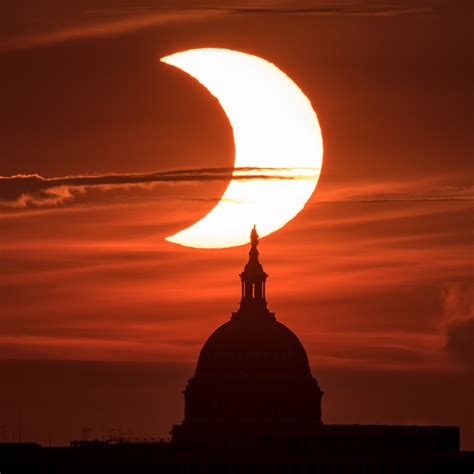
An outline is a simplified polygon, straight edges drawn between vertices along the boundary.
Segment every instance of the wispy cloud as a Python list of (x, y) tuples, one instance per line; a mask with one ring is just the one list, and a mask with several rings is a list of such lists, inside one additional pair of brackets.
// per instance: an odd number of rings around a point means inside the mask
[(471, 281), (467, 282), (456, 282), (445, 285), (442, 292), (443, 314), (443, 319), (442, 323), (445, 327), (445, 335), (446, 337), (445, 350), (455, 358), (459, 362), (467, 368), (474, 368), (474, 287)]
[(455, 177), (429, 177), (422, 180), (401, 180), (370, 182), (335, 183), (320, 196), (319, 202), (328, 202), (332, 203), (343, 202), (377, 203), (392, 202), (467, 201), (474, 201), (474, 187), (469, 185), (452, 185), (449, 180), (456, 182)]
[(85, 175), (46, 178), (38, 174), (0, 176), (0, 205), (11, 207), (44, 206), (54, 206), (73, 199), (76, 194), (84, 193), (87, 189), (96, 188), (106, 190), (135, 187), (148, 187), (160, 183), (222, 181), (239, 180), (243, 181), (252, 180), (283, 180), (306, 179), (313, 176), (319, 170), (299, 168), (260, 168), (243, 167), (239, 168), (207, 168), (165, 171), (146, 174), (119, 174)]
[[(48, 178), (37, 174), (22, 174), (10, 176), (0, 176), (0, 207), (20, 208), (53, 207), (73, 201), (75, 197), (92, 189), (107, 191), (121, 189), (125, 191), (135, 188), (151, 188), (161, 184), (195, 183), (212, 181), (285, 180), (298, 180), (313, 179), (320, 171), (314, 168), (287, 168), (229, 167), (227, 168), (206, 168), (171, 170), (145, 174), (121, 174), (81, 175)], [(413, 202), (474, 202), (474, 190), (472, 186), (459, 186), (445, 185), (429, 180), (423, 183), (409, 181), (385, 183), (356, 183), (348, 185), (336, 184), (329, 189), (318, 192), (318, 202), (335, 204), (352, 202), (356, 203)], [(171, 199), (185, 200), (220, 201), (220, 196), (187, 197), (183, 196), (167, 196)]]
[(209, 4), (199, 7), (192, 5), (176, 9), (167, 9), (152, 7), (142, 7), (120, 8), (104, 10), (90, 10), (84, 13), (86, 17), (81, 24), (74, 24), (43, 32), (15, 36), (0, 43), (0, 52), (15, 50), (36, 48), (53, 44), (89, 38), (112, 36), (143, 29), (157, 27), (168, 24), (239, 15), (334, 15), (375, 16), (410, 15), (431, 15), (435, 13), (433, 6), (428, 2), (406, 2), (402, 1), (387, 3), (369, 1), (361, 2), (297, 2), (272, 1), (249, 4), (229, 3), (224, 6), (219, 2)]
[(132, 16), (124, 18), (95, 21), (78, 25), (74, 25), (54, 30), (41, 33), (17, 36), (9, 39), (0, 44), (0, 51), (6, 51), (37, 48), (48, 45), (89, 38), (112, 36), (147, 28), (177, 22), (197, 20), (203, 18), (209, 18), (224, 13), (217, 10), (194, 10), (190, 9), (183, 11), (162, 11)]
[[(313, 179), (320, 171), (315, 168), (289, 168), (229, 167), (227, 168), (206, 168), (171, 170), (145, 174), (121, 174), (81, 175), (48, 178), (37, 174), (21, 174), (10, 176), (0, 176), (0, 207), (24, 208), (39, 207), (52, 207), (73, 201), (75, 197), (92, 189), (106, 191), (119, 189), (128, 190), (135, 188), (150, 188), (160, 184), (164, 184), (239, 180), (237, 181), (260, 180), (298, 180)], [(318, 203), (365, 203), (404, 202), (438, 202), (442, 201), (455, 202), (467, 202), (474, 201), (474, 189), (470, 186), (461, 186), (443, 185), (429, 180), (423, 183), (410, 181), (385, 183), (356, 183), (346, 186), (340, 184), (318, 193)], [(186, 200), (219, 201), (221, 196), (205, 196), (199, 197), (171, 196), (170, 199)]]

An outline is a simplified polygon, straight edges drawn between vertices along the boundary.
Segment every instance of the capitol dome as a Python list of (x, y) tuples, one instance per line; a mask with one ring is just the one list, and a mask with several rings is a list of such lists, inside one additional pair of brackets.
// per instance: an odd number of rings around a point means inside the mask
[(206, 376), (246, 374), (270, 374), (274, 373), (303, 376), (311, 376), (307, 355), (303, 346), (295, 334), (284, 325), (276, 321), (274, 316), (270, 313), (250, 318), (239, 317), (238, 312), (231, 320), (218, 328), (208, 339), (201, 351), (196, 370), (196, 376)]
[(174, 425), (171, 431), (173, 442), (195, 444), (257, 443), (270, 438), (304, 437), (316, 433), (321, 426), (321, 398), (323, 393), (311, 373), (306, 352), (298, 337), (284, 325), (277, 321), (274, 314), (267, 309), (265, 284), (267, 276), (259, 260), (258, 236), (254, 228), (251, 235), (251, 245), (249, 260), (241, 274), (241, 295), (240, 308), (232, 314), (231, 319), (213, 332), (202, 348), (194, 376), (190, 379), (184, 392), (185, 402), (185, 417), (181, 425)]

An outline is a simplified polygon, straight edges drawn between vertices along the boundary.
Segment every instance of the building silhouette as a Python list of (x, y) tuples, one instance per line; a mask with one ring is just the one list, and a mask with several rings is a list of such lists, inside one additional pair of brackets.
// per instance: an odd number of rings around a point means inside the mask
[(216, 330), (209, 338), (202, 349), (198, 361), (195, 375), (190, 379), (184, 392), (185, 402), (185, 418), (182, 424), (173, 426), (172, 437), (174, 443), (233, 443), (238, 442), (250, 443), (280, 434), (303, 437), (314, 434), (321, 425), (321, 400), (322, 394), (317, 381), (312, 377), (306, 352), (296, 335), (289, 329), (277, 321), (274, 314), (267, 309), (266, 286), (267, 275), (259, 261), (258, 236), (254, 227), (251, 234), (251, 245), (248, 262), (240, 275), (241, 283), (241, 298), (239, 311), (233, 313), (231, 319)]
[(241, 299), (239, 309), (208, 338), (201, 351), (195, 373), (184, 390), (185, 406), (184, 420), (171, 428), (172, 441), (151, 441), (123, 439), (72, 441), (69, 447), (43, 447), (34, 443), (0, 443), (0, 472), (30, 472), (34, 466), (42, 472), (72, 472), (76, 473), (107, 472), (147, 472), (196, 474), (207, 473), (299, 473), (331, 474), (342, 473), (450, 473), (474, 473), (474, 453), (460, 452), (460, 429), (456, 426), (329, 425), (323, 423), (321, 413), (322, 392), (317, 381), (312, 375), (304, 347), (292, 331), (277, 321), (274, 314), (268, 310), (266, 298), (266, 275), (259, 260), (258, 235), (255, 228), (251, 232), (249, 259), (241, 275)]

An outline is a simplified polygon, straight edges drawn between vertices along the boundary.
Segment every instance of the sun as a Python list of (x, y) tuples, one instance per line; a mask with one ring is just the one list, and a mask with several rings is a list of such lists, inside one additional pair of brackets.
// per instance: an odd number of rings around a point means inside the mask
[[(226, 49), (207, 48), (190, 50), (163, 57), (161, 61), (178, 68), (195, 78), (217, 98), (227, 116), (232, 127), (235, 145), (235, 169), (233, 174), (236, 179), (231, 180), (220, 201), (207, 215), (191, 226), (166, 239), (171, 242), (195, 248), (221, 248), (237, 246), (247, 243), (249, 239), (249, 230), (254, 224), (258, 225), (259, 233), (263, 237), (283, 227), (301, 211), (315, 190), (322, 166), (323, 146), (321, 131), (316, 114), (309, 100), (298, 86), (282, 71), (271, 63), (257, 56)], [(244, 179), (247, 173), (252, 179)]]

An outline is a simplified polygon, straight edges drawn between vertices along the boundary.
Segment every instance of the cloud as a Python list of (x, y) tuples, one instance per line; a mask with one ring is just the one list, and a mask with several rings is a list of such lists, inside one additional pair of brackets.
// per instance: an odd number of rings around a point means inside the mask
[(266, 4), (249, 7), (236, 8), (232, 10), (234, 13), (245, 14), (258, 14), (256, 13), (271, 14), (306, 15), (341, 15), (382, 16), (412, 14), (431, 14), (435, 11), (431, 6), (423, 5), (409, 5), (402, 2), (387, 4), (367, 1), (365, 2), (348, 2), (336, 4), (336, 2), (331, 3), (317, 2), (319, 5), (300, 6), (282, 2), (277, 2), (273, 5)]
[[(433, 6), (426, 2), (421, 2), (417, 4), (401, 1), (389, 3), (380, 3), (371, 1), (330, 3), (325, 2), (295, 3), (276, 1), (278, 2), (261, 2), (243, 6), (237, 3), (224, 5), (219, 2), (208, 4), (202, 7), (191, 6), (178, 9), (165, 9), (153, 7), (137, 8), (122, 8), (103, 10), (90, 10), (86, 13), (88, 17), (82, 24), (71, 25), (45, 32), (15, 36), (0, 43), (0, 51), (8, 51), (35, 48), (64, 42), (97, 37), (107, 37), (167, 24), (192, 21), (236, 15), (337, 15), (380, 16), (403, 15), (431, 15), (435, 13)], [(103, 19), (107, 15), (114, 18)]]
[[(455, 186), (451, 184), (445, 183), (443, 178), (434, 178), (428, 177), (427, 179), (369, 182), (333, 183), (332, 189), (328, 190), (320, 201), (333, 203), (342, 202), (378, 203), (389, 202), (427, 202), (432, 201), (436, 202), (445, 201), (474, 201), (474, 187), (461, 185)], [(454, 180), (454, 177), (448, 177), (448, 179)]]
[(52, 44), (60, 43), (88, 38), (112, 36), (165, 24), (184, 21), (190, 21), (206, 17), (211, 17), (222, 13), (216, 10), (194, 10), (190, 9), (183, 11), (163, 11), (141, 15), (99, 22), (86, 23), (81, 25), (75, 25), (55, 30), (42, 33), (17, 36), (9, 39), (0, 44), (0, 51), (6, 51), (36, 48)]
[(276, 179), (280, 180), (293, 179), (307, 179), (308, 170), (313, 177), (315, 170), (292, 168), (292, 172), (300, 170), (301, 174), (288, 174), (289, 168), (258, 168), (243, 167), (239, 168), (207, 168), (165, 171), (147, 174), (115, 174), (70, 176), (47, 178), (37, 174), (5, 176), (0, 176), (0, 205), (9, 207), (46, 206), (53, 206), (72, 200), (77, 193), (84, 193), (87, 189), (94, 188), (106, 190), (135, 187), (149, 187), (159, 183), (182, 182), (197, 182), (216, 181)]
[(445, 323), (445, 333), (446, 339), (445, 350), (459, 362), (468, 368), (474, 369), (474, 288), (467, 283), (453, 283), (446, 286), (443, 290), (442, 294)]
[(464, 365), (469, 368), (474, 369), (474, 317), (466, 319), (452, 322), (447, 328), (446, 334), (447, 340), (445, 349)]
[[(0, 207), (26, 208), (33, 207), (54, 207), (74, 200), (77, 195), (82, 194), (93, 188), (105, 191), (118, 189), (127, 190), (138, 187), (150, 188), (160, 184), (240, 180), (296, 180), (313, 179), (316, 169), (304, 168), (268, 168), (248, 167), (232, 168), (207, 168), (172, 170), (143, 174), (115, 174), (67, 176), (47, 178), (37, 174), (21, 174), (10, 176), (0, 176)], [(373, 183), (335, 184), (328, 190), (318, 192), (318, 203), (373, 203), (396, 202), (461, 202), (474, 200), (473, 187), (467, 186), (439, 185), (428, 179), (425, 183), (407, 181), (386, 183)], [(175, 197), (171, 199), (216, 201), (222, 197)]]
[(443, 306), (445, 319), (449, 322), (464, 318), (474, 317), (474, 288), (466, 284), (456, 283), (452, 283), (444, 286), (442, 293)]

